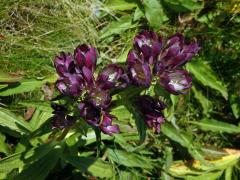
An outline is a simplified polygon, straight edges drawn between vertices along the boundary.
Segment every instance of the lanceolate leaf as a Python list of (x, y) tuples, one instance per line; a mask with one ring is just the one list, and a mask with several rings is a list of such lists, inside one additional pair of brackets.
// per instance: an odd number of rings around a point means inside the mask
[(238, 119), (240, 116), (240, 97), (235, 94), (231, 94), (230, 99), (231, 108), (234, 116)]
[(12, 130), (21, 134), (28, 133), (31, 131), (32, 131), (32, 129), (28, 123), (20, 117), (18, 117), (14, 114), (8, 110), (0, 107), (0, 126), (6, 127)]
[(6, 138), (3, 134), (2, 135), (0, 131), (0, 152), (6, 154), (6, 156), (9, 152), (7, 145), (5, 142)]
[(135, 0), (130, 1), (126, 0), (108, 0), (106, 4), (105, 5), (107, 8), (114, 11), (115, 10), (120, 10), (120, 11), (133, 9), (133, 8), (137, 7), (137, 2), (133, 1)]
[(145, 15), (148, 21), (150, 26), (154, 28), (159, 29), (163, 23), (164, 22), (168, 20), (168, 18), (164, 12), (163, 7), (160, 2), (161, 1), (155, 0), (144, 0), (143, 3), (144, 8), (145, 12)]
[(30, 124), (33, 129), (33, 131), (34, 131), (41, 127), (52, 115), (52, 113), (41, 111), (37, 109), (34, 113), (34, 114), (31, 120), (30, 119)]
[(151, 160), (146, 157), (139, 155), (135, 153), (130, 153), (125, 151), (114, 149), (116, 150), (110, 149), (108, 149), (108, 157), (113, 161), (118, 164), (123, 165), (129, 167), (138, 167), (148, 169), (153, 169)]
[(22, 172), (16, 178), (16, 179), (21, 180), (31, 179), (40, 180), (44, 180), (52, 169), (54, 168), (59, 158), (61, 152), (60, 148), (55, 148), (47, 154), (42, 158), (40, 160), (36, 161), (28, 166), (29, 167), (24, 168)]
[(174, 128), (174, 127), (167, 123), (164, 123), (161, 127), (161, 129), (162, 133), (166, 135), (166, 136), (174, 141), (178, 142), (180, 144), (184, 147), (186, 147), (191, 155), (196, 159), (201, 160), (199, 161), (204, 162), (204, 157), (203, 159), (202, 152), (196, 147), (195, 147), (191, 136), (188, 134), (184, 132), (181, 132)]
[(17, 153), (15, 154), (14, 154), (5, 158), (1, 159), (0, 162), (0, 173), (6, 173), (6, 174), (13, 170), (13, 169), (17, 168), (21, 168), (23, 165), (22, 159), (21, 161), (20, 159), (22, 155), (21, 153)]
[(192, 89), (194, 93), (195, 98), (198, 100), (201, 105), (203, 109), (203, 113), (207, 115), (208, 115), (208, 113), (212, 111), (212, 102), (207, 99), (208, 98), (204, 96), (200, 90), (198, 90), (194, 87), (192, 87)]
[(222, 133), (220, 132), (233, 133), (240, 133), (240, 127), (238, 126), (232, 125), (232, 124), (219, 121), (212, 119), (204, 119), (198, 122), (196, 121), (193, 121), (190, 123), (198, 125), (202, 130), (217, 132)]
[(193, 75), (194, 73), (195, 78), (205, 86), (207, 86), (216, 90), (220, 92), (225, 99), (229, 98), (228, 97), (228, 94), (227, 89), (225, 84), (219, 80), (218, 76), (214, 73), (210, 66), (205, 63), (201, 60), (196, 60), (198, 61), (192, 61), (187, 64), (187, 68)]
[(198, 10), (202, 8), (203, 8), (203, 3), (197, 2), (197, 0), (164, 0), (164, 2), (167, 6), (168, 7), (177, 12), (182, 12)]
[(22, 78), (21, 76), (15, 75), (11, 75), (4, 72), (0, 71), (0, 83), (11, 83), (20, 81)]
[(123, 16), (119, 19), (115, 21), (112, 22), (101, 31), (101, 35), (100, 38), (103, 39), (112, 35), (115, 35), (120, 34), (131, 28), (136, 27), (136, 24), (133, 24), (132, 21), (132, 16), (128, 15), (127, 16)]
[(70, 163), (82, 172), (84, 172), (82, 173), (88, 172), (94, 176), (102, 178), (111, 178), (113, 175), (113, 170), (110, 164), (109, 164), (105, 162), (100, 159), (95, 158), (91, 157), (83, 157), (75, 156), (67, 155), (69, 156), (64, 156), (64, 159), (68, 162)]
[(56, 81), (56, 75), (55, 75), (50, 76), (50, 77), (43, 80), (29, 79), (31, 80), (23, 80), (16, 84), (12, 84), (8, 86), (7, 87), (0, 90), (0, 96), (9, 96), (15, 94), (23, 93), (26, 92), (30, 92), (36, 89), (41, 87), (41, 86), (47, 82), (48, 82), (52, 83)]
[(53, 109), (51, 107), (50, 102), (42, 101), (26, 101), (18, 103), (20, 104), (27, 107), (33, 107), (43, 111), (46, 112), (52, 113)]

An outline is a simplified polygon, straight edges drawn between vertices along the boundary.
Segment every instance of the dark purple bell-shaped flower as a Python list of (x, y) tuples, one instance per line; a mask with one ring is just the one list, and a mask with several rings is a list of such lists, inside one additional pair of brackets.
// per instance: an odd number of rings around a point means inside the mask
[(74, 122), (74, 118), (71, 116), (67, 115), (67, 109), (64, 105), (60, 105), (55, 103), (51, 103), (53, 104), (51, 105), (54, 110), (53, 112), (54, 116), (50, 119), (52, 119), (52, 129), (62, 129), (68, 126), (71, 126)]
[(65, 95), (76, 96), (80, 95), (83, 89), (84, 84), (84, 80), (81, 74), (72, 74), (66, 73), (65, 76), (59, 78), (56, 82), (56, 86), (60, 93), (64, 94)]
[(157, 33), (150, 31), (143, 31), (143, 32), (137, 35), (134, 39), (134, 48), (142, 55), (143, 55), (145, 62), (147, 62), (150, 64), (154, 64), (156, 61), (161, 50), (163, 43), (162, 38), (157, 35)]
[(93, 74), (96, 67), (97, 57), (97, 50), (93, 47), (89, 45), (83, 44), (77, 47), (74, 52), (74, 55), (76, 67), (75, 69), (77, 73), (82, 74), (87, 84), (88, 85), (92, 86), (94, 82)]
[(103, 69), (98, 76), (96, 83), (99, 88), (106, 90), (106, 89), (117, 88), (124, 88), (128, 85), (129, 81), (127, 74), (125, 74), (124, 69), (118, 65), (116, 64), (110, 64)]
[(80, 115), (87, 123), (96, 127), (99, 126), (101, 116), (101, 112), (100, 108), (98, 108), (92, 104), (93, 103), (86, 101), (84, 101), (80, 103), (78, 107)]
[(127, 60), (127, 64), (130, 78), (133, 84), (138, 86), (142, 86), (149, 87), (151, 83), (152, 78), (151, 69), (148, 63), (144, 62), (139, 56), (136, 51), (132, 50), (131, 50), (128, 55)]
[(166, 90), (175, 95), (184, 94), (188, 92), (188, 89), (190, 89), (192, 85), (192, 79), (188, 72), (185, 70), (173, 70), (175, 71), (164, 72), (160, 77), (160, 85), (166, 89)]
[(101, 131), (105, 134), (112, 135), (114, 133), (119, 133), (120, 131), (119, 126), (117, 125), (112, 125), (112, 122), (115, 118), (116, 120), (116, 117), (106, 112), (103, 113), (103, 118), (101, 123), (100, 126)]
[(145, 95), (137, 98), (137, 104), (141, 113), (142, 113), (145, 122), (148, 127), (153, 129), (156, 133), (159, 133), (160, 131), (161, 124), (164, 123), (164, 117), (162, 113), (162, 110), (166, 108), (166, 105), (161, 101), (150, 96)]
[(59, 76), (63, 76), (67, 73), (74, 73), (75, 69), (74, 61), (73, 56), (69, 53), (67, 54), (63, 52), (61, 52), (60, 55), (55, 57), (54, 62), (55, 67), (57, 72), (59, 75)]
[(97, 57), (97, 50), (93, 47), (89, 45), (83, 44), (81, 45), (80, 45), (75, 49), (74, 54), (76, 65), (81, 68), (85, 67), (92, 71), (92, 72), (94, 71), (96, 67)]
[(89, 100), (94, 106), (99, 108), (101, 109), (105, 109), (109, 107), (111, 101), (111, 97), (109, 92), (108, 90), (104, 90), (100, 88), (97, 87), (92, 89), (91, 90), (89, 94)]
[(178, 33), (173, 36), (169, 38), (167, 42), (165, 47), (160, 56), (160, 62), (159, 61), (158, 64), (159, 67), (159, 62), (160, 64), (160, 66), (164, 66), (165, 70), (170, 70), (175, 69), (180, 66), (185, 64), (187, 62), (196, 54), (197, 54), (200, 49), (200, 48), (197, 43), (185, 44), (183, 35), (179, 33)]

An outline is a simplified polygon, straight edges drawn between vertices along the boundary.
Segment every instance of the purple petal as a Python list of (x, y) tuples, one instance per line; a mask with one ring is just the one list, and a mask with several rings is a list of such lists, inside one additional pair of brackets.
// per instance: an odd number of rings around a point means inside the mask
[(104, 134), (106, 134), (111, 135), (115, 133), (119, 133), (120, 131), (119, 126), (117, 125), (111, 125), (113, 126), (108, 126), (106, 127), (100, 126), (100, 128)]
[(183, 70), (174, 70), (176, 71), (167, 72), (163, 73), (160, 78), (160, 83), (166, 90), (175, 95), (182, 94), (188, 93), (187, 92), (189, 88), (191, 88), (192, 83), (192, 79), (187, 71)]
[(84, 66), (82, 69), (83, 74), (85, 79), (87, 82), (88, 83), (91, 85), (93, 82), (93, 74), (91, 70)]

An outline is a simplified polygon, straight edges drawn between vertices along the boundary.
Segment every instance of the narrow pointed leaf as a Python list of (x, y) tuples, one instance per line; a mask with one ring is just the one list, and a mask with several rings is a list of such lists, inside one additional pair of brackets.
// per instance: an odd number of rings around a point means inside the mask
[(194, 75), (197, 80), (205, 86), (209, 87), (216, 90), (220, 92), (225, 99), (229, 98), (228, 97), (228, 94), (226, 86), (223, 82), (219, 80), (219, 78), (213, 71), (210, 66), (203, 62), (205, 61), (201, 60), (198, 60), (196, 61), (192, 61), (187, 64), (187, 69)]
[(198, 121), (191, 121), (191, 123), (199, 126), (202, 130), (209, 131), (217, 132), (222, 133), (222, 132), (231, 133), (240, 133), (240, 127), (232, 124), (219, 121), (212, 119), (203, 119), (203, 120), (196, 122)]

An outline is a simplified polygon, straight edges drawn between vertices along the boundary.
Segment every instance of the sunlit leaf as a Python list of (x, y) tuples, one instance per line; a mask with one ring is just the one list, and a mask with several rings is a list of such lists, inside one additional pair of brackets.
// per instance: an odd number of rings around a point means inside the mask
[(191, 123), (199, 126), (202, 130), (209, 131), (217, 132), (222, 133), (222, 132), (231, 133), (240, 133), (240, 127), (234, 125), (229, 123), (219, 121), (212, 119), (204, 119), (200, 121), (191, 121)]
[(137, 6), (137, 2), (134, 0), (130, 1), (126, 0), (108, 0), (104, 5), (109, 9), (114, 11), (118, 10), (120, 11), (129, 10), (135, 8)]
[(240, 116), (240, 97), (236, 96), (238, 95), (232, 94), (231, 93), (230, 98), (231, 107), (234, 117), (235, 115), (235, 117), (237, 120)]
[(127, 167), (139, 167), (149, 169), (153, 169), (151, 160), (146, 157), (143, 156), (135, 153), (129, 153), (125, 151), (114, 149), (108, 149), (108, 157), (113, 161), (118, 164), (123, 165)]
[(23, 80), (19, 82), (16, 84), (12, 84), (8, 86), (7, 87), (0, 90), (0, 96), (8, 96), (12, 95), (26, 92), (30, 92), (36, 89), (41, 87), (41, 86), (47, 82), (48, 82), (52, 83), (56, 81), (56, 75), (53, 75), (45, 79), (41, 80), (32, 79), (28, 80)]
[(203, 109), (203, 113), (206, 115), (208, 115), (208, 113), (212, 111), (212, 102), (205, 97), (200, 90), (197, 90), (193, 85), (192, 90), (194, 93), (194, 97), (198, 100), (201, 105)]
[(156, 29), (159, 29), (163, 23), (164, 22), (168, 20), (168, 18), (165, 13), (163, 9), (163, 7), (160, 2), (161, 1), (155, 0), (144, 0), (143, 3), (144, 8), (145, 12), (145, 15), (148, 21), (150, 26)]
[(0, 107), (0, 126), (6, 127), (12, 130), (21, 134), (28, 133), (33, 130), (32, 129), (31, 126), (22, 118), (17, 116), (8, 110)]
[(9, 150), (7, 144), (5, 142), (6, 138), (5, 135), (1, 134), (1, 131), (0, 133), (0, 152), (5, 154), (8, 155), (9, 154)]
[(26, 167), (25, 166), (23, 170), (16, 178), (16, 179), (21, 180), (31, 179), (33, 178), (37, 180), (42, 180), (46, 178), (49, 173), (55, 166), (59, 158), (61, 150), (59, 149), (61, 148), (56, 148), (54, 149), (48, 153), (42, 158), (37, 161), (34, 162)]
[(128, 15), (124, 16), (122, 16), (122, 17), (115, 21), (110, 22), (110, 24), (109, 24), (103, 29), (102, 29), (100, 34), (101, 34), (100, 38), (103, 39), (112, 35), (115, 35), (120, 34), (131, 28), (136, 27), (136, 24), (133, 24), (132, 21), (132, 16)]
[(4, 72), (0, 71), (0, 83), (11, 83), (20, 81), (22, 78), (21, 76), (17, 75), (11, 75)]
[(84, 173), (87, 172), (94, 176), (102, 178), (111, 178), (113, 175), (113, 170), (110, 164), (107, 163), (98, 158), (88, 157), (83, 157), (67, 155), (68, 156), (64, 156), (64, 159), (68, 162), (70, 163), (82, 172)]
[(177, 12), (184, 12), (198, 10), (202, 9), (204, 4), (202, 4), (204, 3), (196, 0), (164, 0), (164, 2), (166, 5), (168, 7)]
[(229, 98), (228, 97), (228, 94), (226, 86), (223, 82), (219, 80), (219, 78), (213, 71), (210, 66), (205, 63), (204, 61), (200, 60), (195, 60), (197, 61), (192, 61), (187, 64), (187, 68), (195, 77), (195, 78), (205, 86), (209, 87), (216, 90), (220, 92), (225, 99)]

